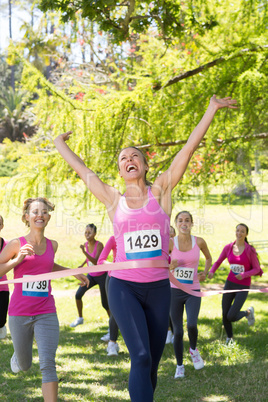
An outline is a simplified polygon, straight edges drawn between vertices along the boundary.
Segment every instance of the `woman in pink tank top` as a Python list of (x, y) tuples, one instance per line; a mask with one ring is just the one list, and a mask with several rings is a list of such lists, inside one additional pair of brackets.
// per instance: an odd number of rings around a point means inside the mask
[[(83, 312), (83, 304), (82, 299), (86, 291), (98, 284), (100, 290), (102, 306), (106, 311), (109, 317), (110, 313), (107, 298), (105, 287), (107, 272), (103, 271), (103, 272), (90, 273), (86, 275), (89, 280), (89, 287), (79, 287), (76, 293), (75, 297), (78, 314), (78, 316), (70, 325), (70, 327), (75, 327), (84, 323)], [(97, 232), (97, 228), (93, 223), (87, 225), (85, 229), (85, 237), (87, 241), (85, 244), (80, 245), (81, 250), (86, 258), (84, 262), (79, 266), (82, 267), (86, 264), (89, 266), (97, 265), (98, 259), (103, 249), (103, 244), (95, 239)]]
[[(229, 98), (217, 99), (214, 94), (202, 119), (190, 136), (187, 142), (175, 157), (167, 171), (158, 176), (152, 186), (146, 179), (146, 175), (149, 169), (148, 163), (140, 150), (134, 147), (126, 147), (119, 153), (118, 160), (119, 175), (125, 182), (126, 191), (123, 196), (116, 188), (102, 182), (66, 144), (72, 132), (59, 135), (54, 142), (58, 150), (62, 156), (84, 181), (88, 188), (97, 199), (104, 204), (113, 225), (117, 248), (116, 262), (126, 262), (126, 267), (131, 263), (137, 261), (138, 268), (121, 270), (111, 277), (109, 285), (109, 305), (119, 327), (129, 351), (131, 359), (131, 369), (129, 379), (129, 391), (132, 402), (152, 402), (157, 380), (157, 369), (164, 348), (168, 325), (170, 298), (170, 288), (167, 269), (169, 232), (169, 222), (172, 206), (171, 192), (178, 183), (183, 175), (194, 152), (202, 140), (217, 110), (225, 107), (234, 109), (236, 101)], [(143, 268), (143, 263), (146, 259), (151, 261), (151, 267)], [(163, 261), (162, 267), (157, 268), (155, 263), (159, 259)]]
[[(6, 325), (7, 315), (9, 300), (9, 289), (8, 285), (1, 285), (1, 282), (6, 281), (7, 279), (6, 275), (2, 275), (4, 276), (0, 276), (0, 339), (4, 339), (6, 337), (7, 333)], [(7, 243), (1, 236), (0, 239), (0, 254), (2, 251)], [(2, 216), (0, 214), (0, 233), (4, 226), (4, 220)]]
[[(58, 381), (55, 364), (55, 358), (59, 335), (59, 327), (54, 300), (51, 291), (51, 285), (49, 280), (42, 281), (15, 283), (9, 306), (9, 325), (14, 347), (14, 353), (11, 359), (11, 370), (15, 373), (28, 370), (32, 362), (32, 354), (33, 336), (37, 341), (42, 378), (42, 391), (45, 402), (57, 402)], [(33, 275), (68, 269), (55, 263), (54, 258), (58, 245), (56, 241), (47, 239), (43, 234), (50, 219), (49, 212), (54, 210), (54, 205), (44, 198), (28, 199), (24, 202), (22, 221), (31, 229), (27, 235), (10, 241), (0, 255), (0, 277), (13, 269), (15, 279)], [(83, 274), (74, 276), (84, 284), (88, 286), (88, 280)]]
[[(173, 275), (178, 281), (178, 285), (183, 285), (183, 290), (176, 287), (171, 282), (171, 316), (174, 334), (174, 349), (177, 361), (177, 365), (174, 378), (181, 378), (185, 376), (185, 372), (183, 362), (183, 315), (185, 306), (187, 318), (187, 328), (190, 345), (190, 353), (195, 369), (203, 369), (204, 363), (196, 347), (198, 335), (197, 322), (201, 304), (201, 298), (187, 293), (187, 288), (199, 291), (200, 287), (199, 281), (204, 281), (212, 262), (212, 259), (206, 243), (204, 239), (200, 237), (191, 236), (191, 229), (193, 225), (193, 219), (191, 214), (187, 211), (181, 211), (176, 216), (175, 221), (178, 231), (178, 236), (170, 241), (171, 261), (170, 268)], [(205, 267), (204, 272), (198, 272), (200, 253), (200, 249), (206, 258)]]
[(251, 305), (247, 310), (241, 311), (244, 303), (247, 298), (248, 292), (235, 292), (235, 290), (250, 289), (251, 277), (255, 275), (262, 275), (262, 273), (256, 251), (252, 245), (248, 244), (247, 237), (249, 230), (246, 224), (241, 223), (236, 226), (236, 241), (226, 245), (218, 259), (213, 265), (208, 275), (209, 279), (213, 278), (214, 274), (221, 264), (227, 258), (230, 265), (230, 270), (224, 288), (226, 290), (231, 290), (234, 292), (222, 294), (222, 310), (223, 324), (227, 335), (226, 344), (233, 344), (233, 332), (232, 323), (245, 317), (248, 321), (249, 326), (253, 326), (255, 322), (254, 309)]

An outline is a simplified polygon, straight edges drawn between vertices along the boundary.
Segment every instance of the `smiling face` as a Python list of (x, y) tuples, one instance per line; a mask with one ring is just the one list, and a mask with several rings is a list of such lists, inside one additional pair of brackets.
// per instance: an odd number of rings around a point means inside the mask
[(85, 237), (87, 241), (90, 241), (94, 239), (96, 234), (96, 231), (91, 227), (87, 226), (85, 230)]
[(189, 234), (191, 233), (191, 229), (193, 225), (192, 219), (190, 214), (187, 212), (183, 212), (179, 214), (176, 219), (176, 223), (178, 230), (180, 234)]
[(30, 204), (28, 213), (25, 214), (25, 218), (28, 224), (27, 226), (30, 226), (30, 228), (37, 228), (41, 229), (45, 228), (49, 221), (51, 216), (50, 217), (48, 206), (44, 203), (39, 201), (35, 201)]
[(118, 163), (119, 171), (120, 176), (126, 180), (131, 180), (141, 178), (145, 179), (146, 174), (149, 168), (145, 158), (141, 152), (134, 148), (130, 147), (122, 150), (119, 155), (118, 159)]
[(243, 225), (239, 224), (236, 228), (236, 239), (240, 241), (245, 241), (246, 238), (248, 234), (248, 232), (247, 228)]

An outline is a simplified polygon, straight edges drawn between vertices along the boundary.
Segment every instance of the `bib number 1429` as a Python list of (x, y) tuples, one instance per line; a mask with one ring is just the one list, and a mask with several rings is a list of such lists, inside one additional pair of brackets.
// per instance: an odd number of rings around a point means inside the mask
[(162, 255), (162, 244), (161, 239), (160, 230), (146, 230), (142, 231), (129, 232), (124, 234), (124, 242), (125, 252), (128, 259), (134, 259), (149, 258)]

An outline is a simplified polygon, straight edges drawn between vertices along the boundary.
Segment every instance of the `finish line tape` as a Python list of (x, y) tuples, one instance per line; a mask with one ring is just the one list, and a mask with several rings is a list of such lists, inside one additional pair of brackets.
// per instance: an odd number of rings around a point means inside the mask
[[(32, 282), (57, 279), (75, 275), (79, 274), (92, 273), (104, 271), (109, 271), (127, 269), (131, 269), (140, 268), (141, 260), (134, 260), (136, 261), (131, 261), (111, 263), (106, 263), (101, 265), (97, 265), (88, 267), (84, 267), (73, 269), (67, 269), (36, 275), (28, 275), (23, 278), (18, 278), (4, 281), (0, 281), (0, 291), (1, 289), (1, 285), (19, 283), (28, 282)], [(198, 297), (205, 297), (214, 295), (227, 293), (240, 292), (244, 291), (256, 293), (268, 293), (268, 288), (256, 289), (223, 290), (201, 291), (197, 291), (188, 287), (188, 286), (181, 283), (169, 272), (169, 280), (179, 289), (191, 295)], [(168, 262), (164, 260), (143, 260), (142, 263), (142, 268), (168, 268), (169, 266)]]

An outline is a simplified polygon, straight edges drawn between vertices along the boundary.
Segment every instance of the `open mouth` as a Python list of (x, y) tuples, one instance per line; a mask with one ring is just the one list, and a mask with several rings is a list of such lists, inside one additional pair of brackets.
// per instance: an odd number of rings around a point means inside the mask
[(130, 172), (135, 171), (137, 170), (136, 166), (132, 165), (129, 165), (126, 170), (128, 171), (126, 172)]

